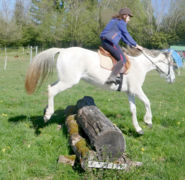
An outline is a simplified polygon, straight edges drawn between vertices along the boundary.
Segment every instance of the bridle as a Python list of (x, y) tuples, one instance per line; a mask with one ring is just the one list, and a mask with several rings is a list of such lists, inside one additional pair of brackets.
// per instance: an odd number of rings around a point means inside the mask
[[(168, 60), (168, 63), (166, 63), (162, 61), (161, 62), (168, 65), (168, 73), (164, 72), (160, 67), (147, 56), (143, 50), (142, 53), (156, 68), (156, 72), (157, 71), (160, 73), (164, 74), (168, 77), (169, 77), (171, 73), (171, 69), (173, 65), (173, 63)], [(160, 62), (159, 60), (158, 62)]]
[[(166, 63), (162, 61), (161, 62), (168, 65), (168, 73), (164, 72), (159, 66), (148, 57), (148, 55), (146, 55), (144, 51), (141, 51), (142, 53), (152, 64), (153, 65), (156, 67), (156, 71), (160, 73), (161, 74), (167, 75), (166, 76), (166, 78), (169, 78), (171, 74), (171, 70), (173, 67), (172, 68), (173, 64), (167, 57), (168, 60), (168, 63)], [(118, 84), (119, 84), (117, 91), (121, 91), (123, 80), (123, 73), (120, 73), (120, 79)], [(160, 62), (159, 60), (158, 62)]]

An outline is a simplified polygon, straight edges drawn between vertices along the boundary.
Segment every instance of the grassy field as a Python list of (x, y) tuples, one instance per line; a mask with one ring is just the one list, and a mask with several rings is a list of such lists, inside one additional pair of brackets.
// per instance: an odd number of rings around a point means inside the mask
[[(15, 179), (44, 179), (48, 180), (53, 179), (69, 180), (84, 179), (102, 179), (118, 179), (122, 180), (126, 179), (165, 180), (185, 180), (185, 82), (185, 71), (181, 70), (181, 76), (177, 76), (175, 84), (168, 84), (154, 71), (148, 74), (143, 88), (150, 100), (153, 114), (153, 129), (147, 128), (143, 122), (144, 110), (144, 105), (136, 99), (139, 122), (145, 133), (143, 136), (137, 136), (132, 125), (128, 104), (127, 97), (124, 93), (106, 91), (82, 82), (76, 86), (60, 94), (55, 97), (55, 113), (50, 121), (45, 125), (42, 118), (44, 108), (47, 103), (47, 93), (46, 91), (47, 83), (55, 79), (55, 75), (45, 83), (35, 94), (28, 96), (24, 89), (24, 82), (26, 70), (29, 64), (29, 55), (24, 55), (15, 51), (13, 52), (8, 52), (8, 60), (6, 72), (3, 68), (4, 66), (4, 56), (0, 54), (0, 153), (0, 179), (4, 180)], [(94, 169), (88, 172), (84, 172), (77, 163), (74, 168), (67, 165), (59, 164), (57, 162), (59, 155), (69, 155), (73, 153), (68, 142), (68, 136), (65, 124), (64, 109), (69, 105), (75, 105), (77, 101), (85, 95), (92, 96), (99, 109), (114, 123), (121, 129), (126, 140), (126, 153), (131, 160), (143, 162), (143, 167), (132, 169), (128, 172), (113, 170), (98, 170)], [(57, 125), (62, 125), (60, 131)]]

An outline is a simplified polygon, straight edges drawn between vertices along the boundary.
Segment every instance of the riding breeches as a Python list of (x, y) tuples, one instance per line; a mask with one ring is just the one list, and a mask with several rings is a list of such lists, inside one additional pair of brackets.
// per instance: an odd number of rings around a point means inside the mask
[(102, 47), (109, 52), (110, 52), (113, 57), (118, 61), (121, 61), (119, 60), (123, 61), (123, 65), (124, 64), (126, 63), (126, 59), (119, 45), (116, 45), (109, 41), (105, 39), (102, 39)]

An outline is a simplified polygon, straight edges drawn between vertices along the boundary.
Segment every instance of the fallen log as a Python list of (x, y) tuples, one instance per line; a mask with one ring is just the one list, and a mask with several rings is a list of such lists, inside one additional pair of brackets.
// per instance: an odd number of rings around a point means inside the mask
[[(122, 153), (118, 150), (125, 151), (125, 142), (124, 137), (120, 135), (121, 131), (115, 126), (105, 117), (101, 111), (96, 108), (94, 101), (91, 97), (84, 97), (83, 99), (79, 100), (75, 106), (68, 106), (65, 111), (66, 117), (67, 115), (66, 121), (66, 125), (68, 129), (70, 140), (70, 144), (75, 155), (67, 156), (60, 156), (58, 162), (60, 163), (69, 164), (73, 166), (75, 161), (76, 157), (79, 159), (81, 166), (84, 170), (91, 168), (121, 169), (128, 170), (132, 167), (142, 166), (142, 162), (133, 162), (127, 157), (125, 153)], [(90, 143), (94, 146), (97, 151), (92, 150), (87, 141), (87, 137), (82, 136), (82, 134), (91, 138), (89, 138)], [(90, 111), (89, 115), (90, 115), (90, 120), (85, 121), (89, 117), (87, 114), (84, 119), (83, 112), (87, 112)], [(80, 124), (85, 124), (83, 125), (80, 128)], [(109, 162), (110, 160), (113, 161), (115, 162)], [(120, 153), (119, 158), (117, 157)], [(108, 147), (109, 149), (103, 147)]]
[(72, 166), (74, 166), (75, 161), (76, 157), (76, 155), (71, 155), (69, 156), (65, 155), (67, 156), (61, 155), (60, 154), (58, 161), (58, 163), (68, 164)]
[(125, 140), (120, 129), (113, 124), (96, 106), (93, 99), (90, 97), (85, 96), (84, 98), (78, 101), (76, 106), (78, 111), (77, 116), (77, 121), (80, 126), (88, 137), (91, 145), (95, 148), (99, 160), (108, 161), (113, 161), (121, 157), (122, 155), (125, 151), (126, 146), (125, 144)]
[(98, 158), (97, 152), (93, 151), (88, 145), (88, 143), (85, 138), (84, 138), (80, 135), (83, 134), (77, 122), (76, 121), (76, 114), (73, 114), (77, 112), (76, 106), (68, 106), (65, 111), (65, 112), (67, 116), (66, 120), (66, 124), (68, 131), (70, 139), (70, 144), (75, 154), (75, 155), (66, 156), (60, 155), (59, 158), (58, 163), (68, 164), (72, 166), (73, 166), (77, 156), (78, 160), (79, 159), (81, 166), (84, 170), (86, 170), (90, 168), (97, 168), (116, 169), (123, 169), (127, 170), (129, 168), (128, 163), (129, 162), (124, 159), (126, 158), (119, 158), (121, 159), (115, 161), (114, 163), (104, 162), (96, 161), (98, 160), (97, 156)]
[(87, 164), (89, 159), (95, 159), (93, 158), (97, 155), (96, 154), (94, 151), (90, 150), (88, 146), (87, 145), (86, 141), (79, 133), (79, 127), (75, 119), (75, 114), (71, 115), (67, 115), (69, 116), (66, 118), (66, 125), (68, 129), (68, 132), (70, 136), (70, 142), (72, 149), (78, 158), (80, 162), (82, 168), (85, 170), (87, 169)]

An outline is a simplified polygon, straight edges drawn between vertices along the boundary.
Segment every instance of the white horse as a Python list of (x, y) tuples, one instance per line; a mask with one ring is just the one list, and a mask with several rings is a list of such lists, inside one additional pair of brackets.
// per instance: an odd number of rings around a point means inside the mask
[[(28, 70), (26, 77), (25, 86), (26, 90), (29, 94), (33, 93), (39, 81), (42, 83), (45, 78), (53, 69), (55, 65), (54, 56), (59, 53), (56, 63), (56, 67), (58, 75), (58, 81), (48, 86), (48, 104), (45, 111), (44, 118), (45, 121), (49, 120), (54, 112), (54, 96), (78, 83), (82, 79), (88, 82), (93, 84), (102, 86), (108, 89), (117, 90), (119, 85), (112, 84), (108, 86), (105, 82), (110, 75), (111, 71), (103, 68), (100, 65), (100, 58), (97, 52), (78, 47), (71, 47), (69, 48), (52, 48), (44, 51), (40, 53), (35, 57)], [(129, 57), (131, 64), (128, 74), (124, 75), (121, 90), (127, 93), (130, 106), (130, 110), (132, 115), (132, 121), (135, 129), (138, 134), (143, 134), (142, 128), (138, 124), (136, 111), (135, 98), (136, 95), (145, 105), (146, 113), (144, 117), (144, 121), (148, 126), (152, 126), (152, 114), (149, 100), (143, 91), (142, 88), (147, 72), (156, 69), (159, 73), (164, 75), (169, 83), (175, 81), (175, 74), (174, 74), (172, 61), (170, 53), (161, 52), (159, 51), (157, 56), (155, 57), (146, 53), (150, 50), (144, 49), (142, 53), (136, 57), (130, 56)]]

